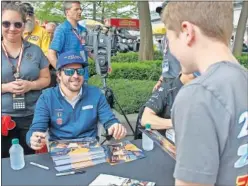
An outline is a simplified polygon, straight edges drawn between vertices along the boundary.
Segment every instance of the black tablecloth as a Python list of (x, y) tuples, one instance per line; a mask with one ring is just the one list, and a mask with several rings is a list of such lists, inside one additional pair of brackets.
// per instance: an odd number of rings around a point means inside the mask
[[(153, 150), (148, 152), (145, 151), (146, 158), (141, 159), (130, 162), (112, 166), (107, 163), (97, 165), (93, 167), (85, 168), (86, 173), (82, 174), (71, 175), (58, 177), (55, 175), (57, 172), (54, 167), (52, 160), (48, 154), (44, 154), (32, 155), (25, 156), (25, 161), (26, 165), (22, 170), (16, 171), (12, 170), (10, 166), (10, 162), (9, 158), (2, 159), (2, 185), (30, 185), (34, 186), (43, 185), (56, 185), (60, 186), (65, 185), (80, 185), (82, 186), (90, 184), (98, 175), (102, 173), (142, 180), (144, 180), (156, 182), (156, 185), (174, 185), (174, 181), (173, 174), (175, 164), (175, 160), (170, 157), (169, 155), (162, 151), (159, 147), (155, 145)], [(51, 169), (50, 170), (46, 170), (30, 165), (30, 161), (37, 163), (47, 166)], [(141, 140), (136, 140), (132, 142), (141, 148)]]

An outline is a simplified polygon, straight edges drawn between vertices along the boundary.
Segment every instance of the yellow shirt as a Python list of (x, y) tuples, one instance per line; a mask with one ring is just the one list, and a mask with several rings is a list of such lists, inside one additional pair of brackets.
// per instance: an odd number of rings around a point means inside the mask
[(23, 34), (23, 38), (26, 40), (25, 38), (27, 37), (28, 38), (27, 41), (36, 45), (40, 47), (45, 55), (47, 55), (48, 49), (49, 49), (50, 41), (50, 37), (46, 30), (42, 27), (40, 27), (40, 26), (36, 24), (32, 33), (29, 36), (29, 33), (25, 33)]

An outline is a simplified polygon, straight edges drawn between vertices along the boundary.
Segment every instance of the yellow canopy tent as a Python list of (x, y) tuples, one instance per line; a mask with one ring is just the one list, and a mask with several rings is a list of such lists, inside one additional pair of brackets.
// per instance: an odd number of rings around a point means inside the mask
[(160, 23), (162, 24), (156, 24), (152, 25), (153, 36), (154, 35), (164, 35), (166, 33), (166, 29), (164, 24)]
[(89, 27), (93, 27), (97, 25), (103, 26), (103, 24), (97, 21), (89, 19), (85, 19), (80, 21), (79, 20), (79, 24), (83, 26)]

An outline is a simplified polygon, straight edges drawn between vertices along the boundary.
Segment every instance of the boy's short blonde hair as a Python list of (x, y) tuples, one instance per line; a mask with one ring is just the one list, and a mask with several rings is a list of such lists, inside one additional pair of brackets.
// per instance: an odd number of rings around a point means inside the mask
[(183, 21), (187, 21), (199, 27), (203, 34), (214, 39), (221, 41), (228, 45), (232, 35), (233, 27), (233, 2), (229, 1), (211, 1), (213, 2), (207, 1), (203, 2), (198, 0), (185, 2), (181, 1), (181, 2), (172, 1), (170, 0), (164, 10), (161, 17), (163, 21), (166, 25), (167, 29), (175, 31), (178, 35), (181, 30), (181, 24)]

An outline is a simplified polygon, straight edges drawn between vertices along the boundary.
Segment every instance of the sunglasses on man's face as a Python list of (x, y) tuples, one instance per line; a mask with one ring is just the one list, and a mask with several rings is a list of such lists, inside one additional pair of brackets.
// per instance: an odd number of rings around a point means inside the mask
[(10, 24), (13, 24), (15, 28), (19, 29), (22, 28), (23, 24), (22, 22), (16, 22), (12, 23), (9, 21), (4, 21), (3, 20), (2, 25), (4, 28), (8, 28), (12, 25)]
[(77, 74), (77, 75), (82, 76), (85, 74), (85, 69), (83, 68), (76, 68), (78, 69), (70, 68), (65, 68), (61, 70), (64, 71), (65, 75), (68, 76), (73, 76), (76, 70)]

